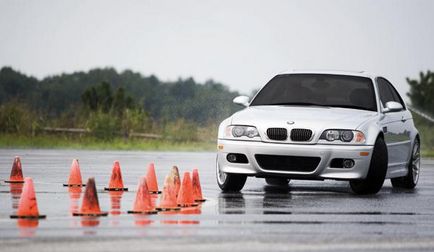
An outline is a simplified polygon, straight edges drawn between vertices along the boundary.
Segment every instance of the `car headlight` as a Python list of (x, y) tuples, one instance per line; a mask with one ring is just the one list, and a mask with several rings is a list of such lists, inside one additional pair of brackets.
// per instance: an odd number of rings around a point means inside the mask
[(326, 130), (321, 134), (320, 139), (325, 140), (331, 142), (336, 141), (340, 141), (345, 143), (364, 144), (366, 139), (364, 134), (360, 131), (353, 130), (333, 129), (329, 129), (327, 130)]
[(259, 133), (255, 126), (246, 126), (232, 125), (227, 127), (225, 132), (225, 136), (231, 138), (243, 138), (241, 137), (252, 139), (260, 139)]

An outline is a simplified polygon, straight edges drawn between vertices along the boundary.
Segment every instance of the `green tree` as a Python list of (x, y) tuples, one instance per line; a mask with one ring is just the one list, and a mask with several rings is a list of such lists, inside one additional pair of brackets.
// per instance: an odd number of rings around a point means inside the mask
[(410, 86), (410, 90), (407, 94), (411, 100), (412, 105), (416, 108), (428, 113), (434, 114), (434, 73), (428, 70), (426, 73), (420, 72), (419, 76), (419, 80), (407, 78), (407, 81)]

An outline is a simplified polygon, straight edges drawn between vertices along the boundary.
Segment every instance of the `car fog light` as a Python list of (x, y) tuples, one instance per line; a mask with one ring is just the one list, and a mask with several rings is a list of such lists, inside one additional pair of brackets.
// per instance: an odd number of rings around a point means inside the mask
[(229, 154), (227, 155), (227, 159), (229, 162), (233, 162), (233, 163), (237, 161), (237, 156), (234, 154)]
[(246, 164), (248, 163), (248, 159), (247, 159), (246, 155), (239, 153), (230, 153), (228, 154), (227, 154), (226, 158), (228, 162), (233, 163)]
[(350, 159), (344, 159), (343, 162), (343, 167), (346, 168), (351, 168), (353, 167), (355, 163), (354, 160)]

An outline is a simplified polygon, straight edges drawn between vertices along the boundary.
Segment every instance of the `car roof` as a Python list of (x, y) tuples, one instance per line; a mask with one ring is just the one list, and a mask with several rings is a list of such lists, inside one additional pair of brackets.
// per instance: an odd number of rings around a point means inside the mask
[(325, 74), (338, 75), (355, 76), (371, 78), (378, 76), (378, 75), (373, 74), (366, 71), (355, 71), (335, 70), (306, 70), (302, 69), (304, 70), (296, 70), (284, 71), (280, 73), (279, 74), (279, 75), (290, 74)]

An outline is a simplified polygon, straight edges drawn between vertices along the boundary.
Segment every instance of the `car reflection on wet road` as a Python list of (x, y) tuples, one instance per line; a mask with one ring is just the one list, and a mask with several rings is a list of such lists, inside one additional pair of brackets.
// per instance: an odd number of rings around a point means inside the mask
[[(421, 177), (416, 190), (402, 190), (392, 189), (389, 180), (377, 195), (359, 196), (352, 193), (347, 182), (329, 181), (291, 181), (289, 187), (268, 187), (262, 179), (249, 179), (242, 193), (221, 193), (215, 182), (215, 153), (131, 152), (109, 151), (35, 150), (0, 150), (0, 246), (2, 251), (39, 250), (69, 251), (73, 249), (79, 251), (115, 251), (124, 250), (139, 251), (166, 250), (185, 251), (221, 250), (225, 249), (254, 251), (277, 250), (305, 251), (310, 250), (342, 251), (355, 250), (366, 251), (393, 250), (397, 251), (420, 250), (433, 251), (434, 244), (434, 160), (423, 160)], [(169, 212), (152, 215), (129, 215), (125, 213), (132, 208), (139, 177), (145, 174), (148, 162), (155, 162), (159, 186), (162, 187), (163, 180), (173, 165), (178, 165), (181, 173), (198, 167), (204, 196), (208, 200), (199, 207), (173, 213)], [(8, 217), (17, 209), (22, 186), (3, 183), (3, 179), (8, 177), (13, 159), (17, 155), (21, 156), (24, 175), (33, 178), (40, 212), (48, 217), (44, 220), (15, 220)], [(109, 217), (74, 217), (70, 214), (79, 208), (84, 190), (73, 189), (61, 186), (67, 179), (72, 158), (79, 158), (84, 181), (89, 177), (95, 177), (101, 209), (109, 212)], [(127, 192), (107, 192), (103, 190), (109, 181), (113, 160), (120, 160), (125, 185), (131, 189)]]

